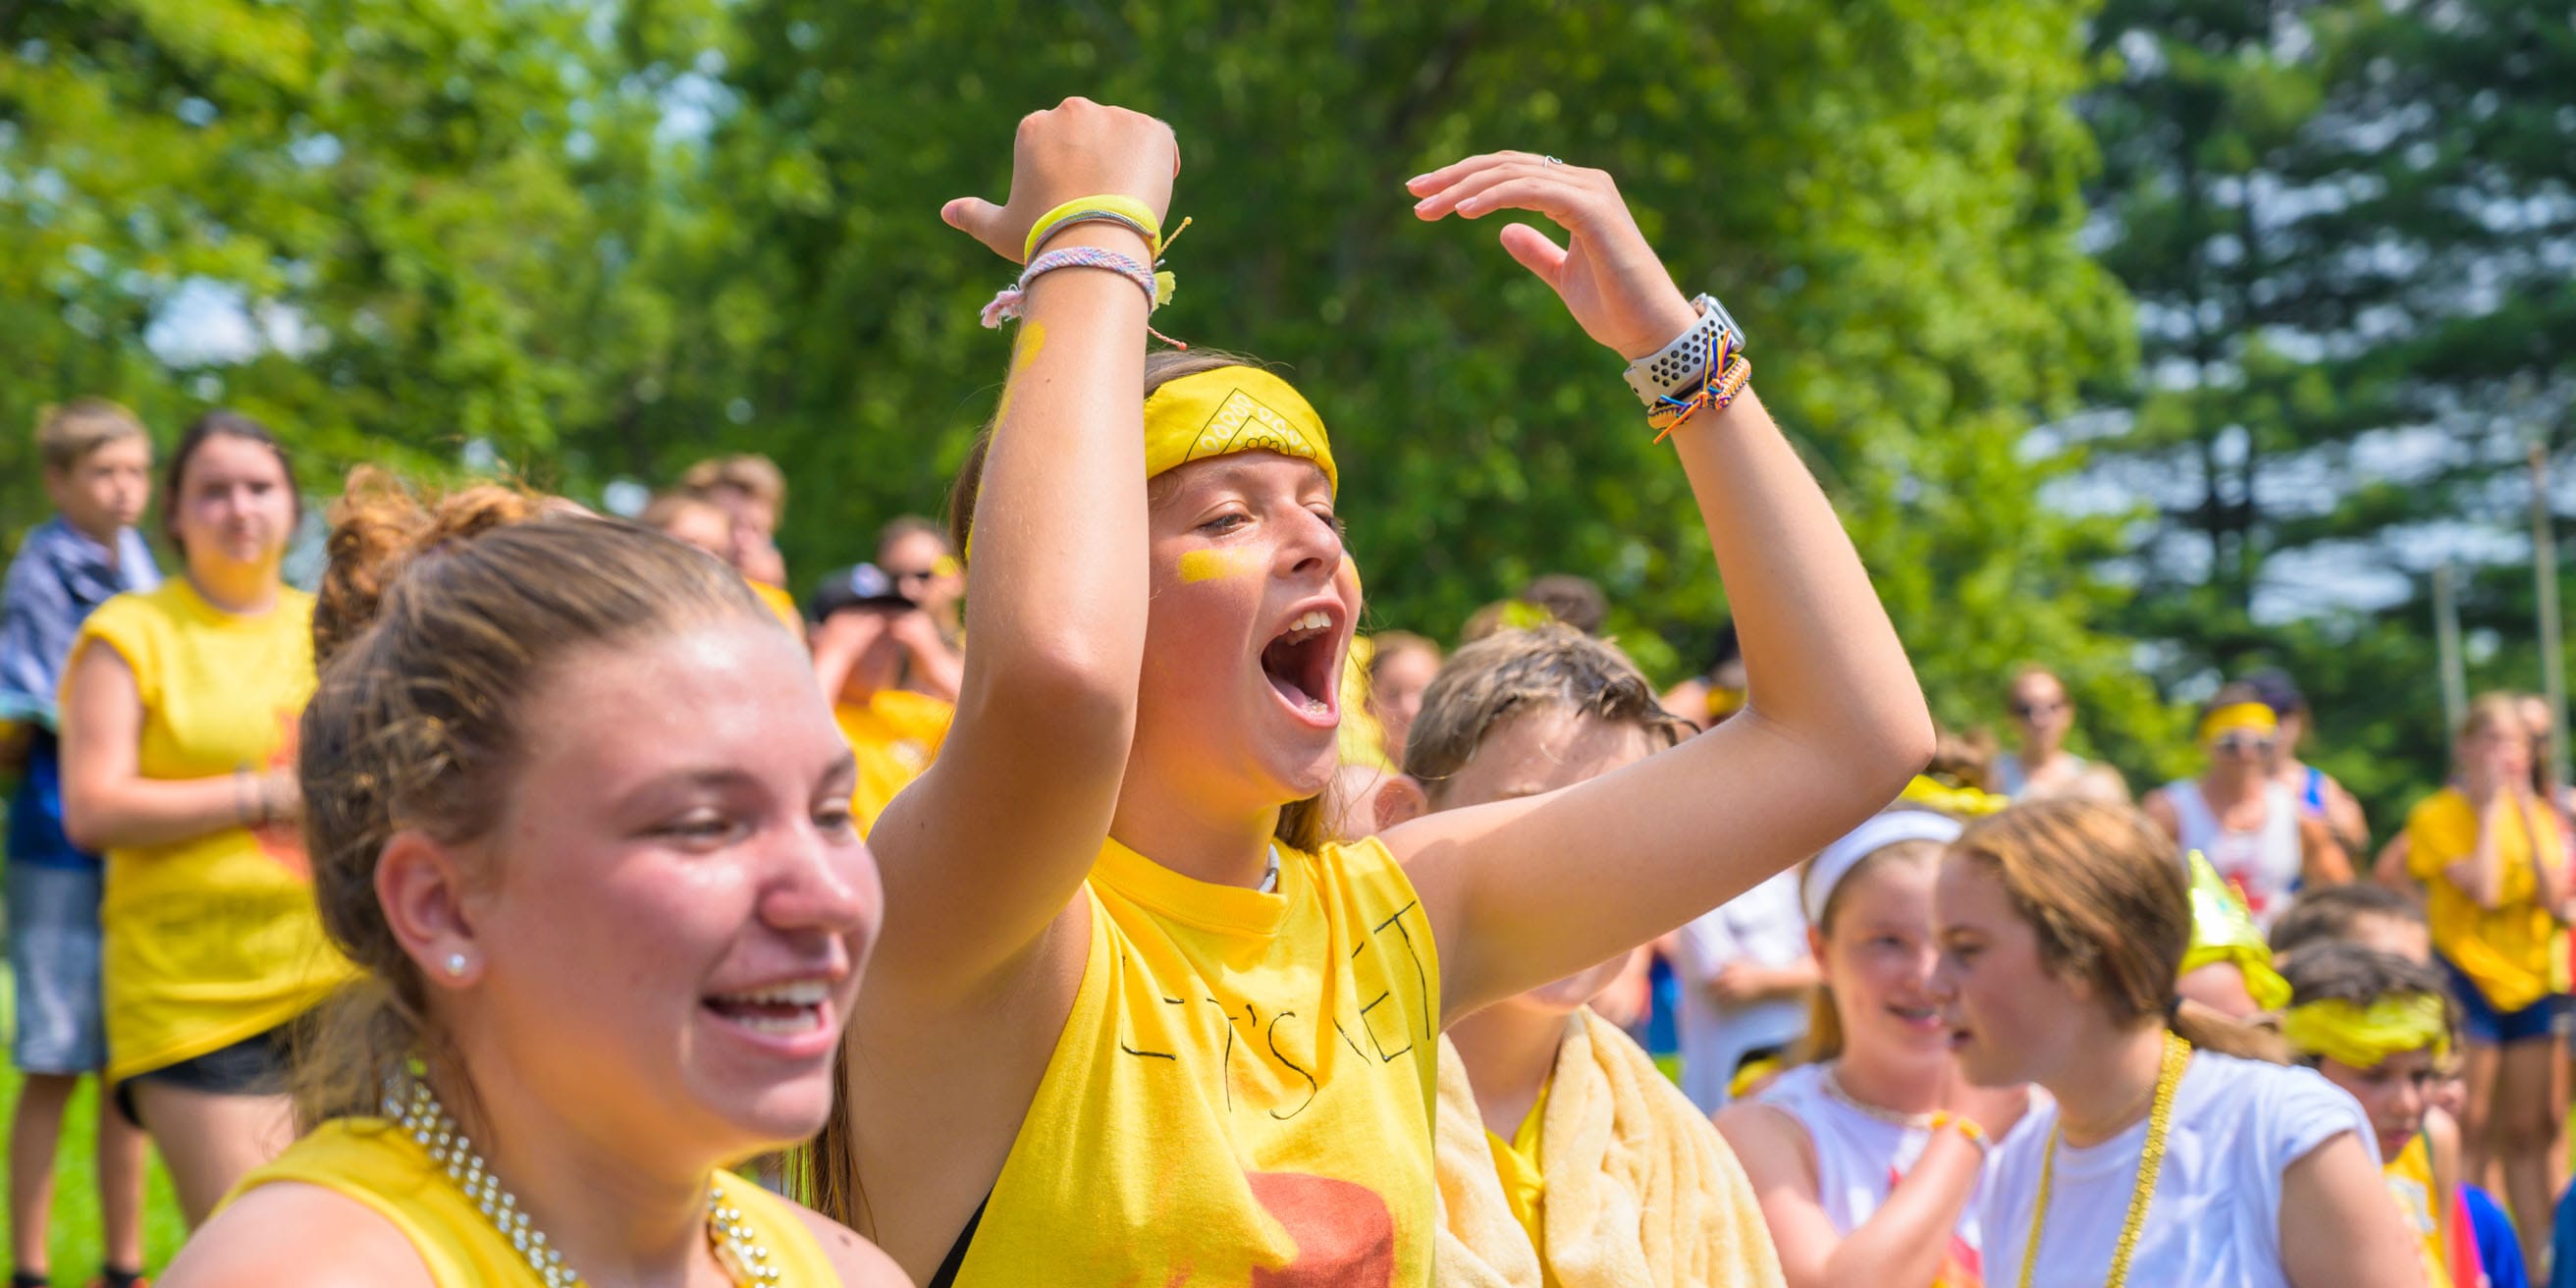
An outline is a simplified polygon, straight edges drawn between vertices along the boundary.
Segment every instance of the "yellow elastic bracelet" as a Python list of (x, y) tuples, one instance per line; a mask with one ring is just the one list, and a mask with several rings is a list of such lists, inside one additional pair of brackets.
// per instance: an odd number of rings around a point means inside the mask
[(1937, 1131), (1945, 1126), (1955, 1127), (1964, 1139), (1979, 1149), (1981, 1153), (1990, 1153), (1989, 1137), (1985, 1129), (1973, 1119), (1946, 1111), (1937, 1111), (1931, 1115), (1929, 1123), (1930, 1130)]
[(1050, 210), (1033, 225), (1025, 245), (1023, 262), (1034, 257), (1049, 235), (1064, 221), (1078, 214), (1094, 212), (1106, 212), (1132, 221), (1145, 231), (1150, 258), (1160, 258), (1163, 240), (1160, 220), (1143, 201), (1124, 195), (1109, 194), (1083, 197), (1062, 204)]

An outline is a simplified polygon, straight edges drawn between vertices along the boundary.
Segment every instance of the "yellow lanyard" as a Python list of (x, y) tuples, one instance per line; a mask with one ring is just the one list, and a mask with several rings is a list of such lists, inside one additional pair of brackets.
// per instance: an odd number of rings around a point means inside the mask
[[(2152, 1199), (2169, 1132), (2173, 1102), (2191, 1051), (2189, 1043), (2168, 1031), (2150, 1111), (2149, 1126), (2135, 1183), (2104, 1288), (2122, 1288)], [(2020, 1273), (2019, 1288), (2030, 1288), (2050, 1200), (2055, 1152), (2063, 1128), (2053, 1130), (2046, 1148), (2033, 1218)]]

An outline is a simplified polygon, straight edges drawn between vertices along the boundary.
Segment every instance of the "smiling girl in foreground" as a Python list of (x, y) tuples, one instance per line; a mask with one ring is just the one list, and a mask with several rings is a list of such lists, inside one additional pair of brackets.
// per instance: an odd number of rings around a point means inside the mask
[(481, 487), (426, 513), (401, 492), (360, 482), (335, 514), (329, 571), (314, 621), (322, 682), (303, 720), (301, 762), (318, 899), (332, 941), (364, 969), (299, 1062), (299, 1115), (311, 1133), (250, 1178), (169, 1271), (169, 1285), (460, 1285), (902, 1283), (901, 1275), (854, 1235), (719, 1169), (816, 1131), (832, 1098), (832, 1059), (880, 914), (873, 868), (848, 816), (853, 764), (794, 641), (725, 564), (638, 526), (542, 508), (533, 497)]
[(2183, 866), (2146, 818), (2128, 807), (2062, 799), (2016, 807), (1973, 826), (1947, 851), (1933, 897), (1943, 956), (1933, 980), (1966, 1078), (1985, 1087), (2035, 1083), (2056, 1100), (2034, 1108), (2032, 1125), (1993, 1157), (1981, 1201), (1988, 1282), (2025, 1285), (2213, 1284), (2313, 1288), (2420, 1284), (2414, 1251), (2379, 1176), (2369, 1123), (2352, 1099), (2310, 1071), (2281, 1066), (2278, 1042), (2174, 995), (2192, 917)]
[[(968, 667), (955, 725), (939, 759), (871, 831), (893, 910), (848, 1053), (850, 1115), (819, 1153), (825, 1209), (863, 1223), (914, 1274), (969, 1283), (1422, 1285), (1432, 1272), (1434, 1039), (1449, 1020), (1630, 950), (1807, 854), (1892, 796), (1930, 749), (1929, 721), (1908, 664), (1827, 501), (1750, 392), (1682, 419), (1671, 441), (1697, 493), (1740, 625), (1758, 704), (1718, 731), (1564, 791), (1435, 814), (1351, 846), (1321, 843), (1313, 801), (1336, 774), (1337, 681), (1362, 602), (1334, 513), (1339, 467), (1314, 408), (1275, 374), (1201, 355), (1147, 362), (1148, 262), (1178, 166), (1174, 136), (1153, 119), (1076, 99), (1021, 122), (1008, 205), (956, 200), (944, 216), (1007, 259), (1090, 262), (1026, 279), (1022, 331), (988, 449), (961, 480), (972, 520)], [(1569, 246), (1516, 224), (1501, 239), (1622, 362), (1694, 333), (1703, 377), (1715, 338), (1647, 246), (1608, 176), (1516, 153), (1467, 159), (1412, 181), (1419, 219), (1527, 208), (1568, 229)], [(1607, 388), (1603, 432), (1654, 434)], [(1439, 433), (1430, 418), (1383, 433)]]

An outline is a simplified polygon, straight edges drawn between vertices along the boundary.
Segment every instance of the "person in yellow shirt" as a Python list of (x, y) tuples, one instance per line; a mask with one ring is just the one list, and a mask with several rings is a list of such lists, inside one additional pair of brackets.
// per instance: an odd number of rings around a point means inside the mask
[[(1577, 1288), (1598, 1284), (1778, 1285), (1781, 1271), (1758, 1205), (1732, 1150), (1714, 1127), (1628, 1036), (1586, 1007), (1628, 964), (1623, 955), (1458, 1020), (1440, 1040), (1441, 1118), (1438, 1159), (1443, 1225), (1436, 1278), (1442, 1285)], [(1492, 636), (1463, 648), (1423, 695), (1401, 775), (1387, 781), (1376, 802), (1382, 829), (1431, 813), (1558, 791), (1642, 760), (1697, 731), (1661, 709), (1648, 682), (1615, 646), (1564, 625)]]
[(429, 504), (365, 471), (334, 510), (330, 565), (315, 617), (323, 675), (303, 721), (300, 763), (318, 902), (332, 941), (363, 973), (331, 1001), (297, 1064), (296, 1105), (306, 1136), (245, 1179), (167, 1271), (164, 1288), (306, 1288), (357, 1283), (415, 1288), (535, 1288), (570, 1283), (906, 1285), (884, 1256), (848, 1231), (727, 1172), (727, 1165), (810, 1137), (832, 1100), (834, 1055), (881, 917), (873, 864), (848, 819), (849, 759), (790, 639), (730, 568), (639, 526), (564, 510), (512, 489), (483, 485)]
[(2458, 1126), (2432, 1104), (2433, 1091), (2451, 1054), (2452, 1026), (2445, 978), (2432, 966), (2347, 943), (2318, 941), (2283, 963), (2293, 996), (2280, 1028), (2300, 1060), (2359, 1101), (2370, 1121), (2391, 1192), (2420, 1244), (2427, 1279), (2433, 1288), (2477, 1285), (2483, 1280), (2472, 1241), (2455, 1228), (2461, 1153)]
[(2462, 1126), (2465, 1176), (2482, 1178), (2491, 1159), (2500, 1167), (2506, 1200), (2530, 1264), (2543, 1265), (2554, 1216), (2551, 1159), (2561, 1127), (2551, 1108), (2552, 1065), (2558, 1050), (2554, 1028), (2567, 1006), (2562, 954), (2554, 953), (2569, 898), (2556, 813), (2530, 791), (2532, 749), (2518, 700), (2510, 694), (2488, 694), (2472, 703), (2458, 736), (2456, 782), (2414, 807), (2407, 824), (2406, 871), (2425, 886), (2434, 953), (2450, 978), (2465, 1040), (2466, 1113)]
[[(1147, 354), (1147, 312), (1180, 150), (1168, 126), (1143, 115), (1075, 98), (1020, 122), (1008, 204), (958, 199), (944, 217), (1029, 273), (989, 310), (1023, 318), (996, 420), (962, 467), (950, 511), (972, 583), (959, 710), (938, 757), (869, 832), (893, 909), (848, 1046), (841, 1119), (815, 1149), (815, 1201), (870, 1232), (908, 1272), (937, 1284), (1251, 1283), (1419, 1288), (1432, 1278), (1437, 1227), (1433, 1132), (1438, 1033), (1453, 1020), (1631, 950), (1767, 878), (1883, 805), (1931, 751), (1929, 716), (1900, 647), (1828, 502), (1748, 386), (1740, 333), (1714, 301), (1690, 302), (1648, 247), (1609, 175), (1524, 154), (1479, 155), (1417, 178), (1383, 217), (1435, 220), (1524, 208), (1566, 230), (1570, 246), (1516, 224), (1502, 242), (1617, 359), (1636, 384), (1604, 389), (1604, 406), (1646, 440), (1669, 428), (1737, 612), (1758, 707), (1719, 730), (1563, 791), (1431, 813), (1356, 844), (1328, 841), (1323, 796), (1340, 771), (1344, 665), (1363, 600), (1336, 510), (1340, 473), (1321, 416), (1291, 384), (1254, 362), (1204, 348)], [(1429, 414), (1383, 432), (1440, 435), (1453, 418)]]
[(858, 778), (852, 802), (859, 829), (866, 834), (897, 792), (919, 777), (939, 751), (953, 716), (959, 660), (947, 647), (933, 617), (891, 577), (873, 565), (862, 564), (827, 577), (814, 600), (814, 667), (826, 693), (834, 697), (836, 718), (858, 761)]
[(309, 595), (281, 583), (279, 563), (300, 511), (288, 457), (265, 427), (238, 412), (213, 411), (188, 428), (170, 459), (162, 500), (164, 529), (185, 570), (156, 589), (112, 598), (88, 618), (73, 647), (62, 691), (65, 827), (74, 842), (107, 855), (101, 916), (108, 1085), (160, 1148), (187, 1218), (199, 1222), (233, 1180), (287, 1143), (283, 1077), (288, 1027), (343, 976), (347, 966), (323, 943), (297, 823), (303, 803), (293, 771), (295, 721), (312, 687)]
[[(691, 493), (675, 492), (655, 497), (639, 516), (640, 521), (672, 538), (705, 551), (737, 567), (737, 531), (727, 510), (716, 502)], [(763, 603), (781, 623), (802, 639), (805, 633), (805, 622), (791, 594), (772, 582), (755, 579), (746, 574), (746, 580)]]

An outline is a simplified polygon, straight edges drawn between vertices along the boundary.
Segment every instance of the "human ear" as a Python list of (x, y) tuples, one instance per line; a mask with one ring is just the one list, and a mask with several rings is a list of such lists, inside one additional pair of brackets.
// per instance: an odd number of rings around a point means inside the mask
[(485, 960), (469, 911), (464, 863), (455, 849), (438, 842), (416, 829), (397, 831), (384, 845), (376, 866), (374, 884), (379, 906), (393, 937), (425, 977), (435, 985), (462, 988), (479, 979)]
[(1382, 831), (1432, 812), (1425, 789), (1417, 780), (1408, 775), (1391, 775), (1380, 787), (1375, 797), (1375, 812), (1378, 828)]

